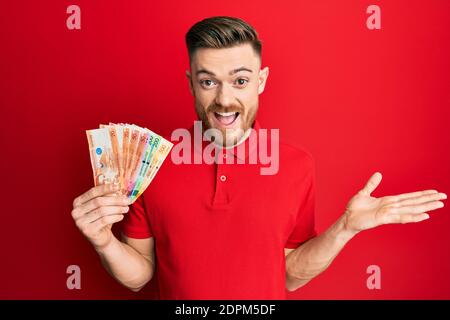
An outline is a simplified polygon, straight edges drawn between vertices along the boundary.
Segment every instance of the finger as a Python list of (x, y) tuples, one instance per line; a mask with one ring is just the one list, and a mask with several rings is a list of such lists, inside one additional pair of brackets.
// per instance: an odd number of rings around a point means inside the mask
[(119, 189), (119, 185), (117, 184), (105, 184), (97, 186), (96, 186), (92, 188), (78, 197), (73, 201), (73, 206), (76, 207), (94, 198), (118, 191)]
[(128, 212), (130, 207), (126, 206), (108, 206), (106, 207), (101, 207), (94, 210), (90, 212), (84, 217), (83, 218), (86, 224), (87, 223), (93, 223), (98, 220), (106, 216), (113, 215), (124, 214)]
[(126, 197), (120, 196), (111, 196), (105, 195), (107, 196), (99, 197), (95, 198), (73, 209), (72, 216), (76, 219), (92, 211), (97, 208), (105, 206), (125, 206), (129, 205), (130, 201)]
[(424, 191), (419, 191), (407, 193), (400, 194), (398, 195), (385, 197), (387, 198), (391, 198), (392, 200), (392, 202), (406, 199), (413, 198), (425, 195), (438, 193), (438, 191), (436, 190), (422, 190)]
[(104, 195), (108, 197), (112, 197), (116, 196), (119, 197), (124, 195), (119, 191), (116, 192)]
[(426, 213), (422, 213), (420, 214), (416, 214), (396, 215), (391, 215), (386, 217), (386, 224), (401, 223), (403, 224), (408, 223), (414, 223), (423, 221), (429, 219), (430, 216)]
[(440, 201), (431, 201), (433, 202), (429, 202), (421, 204), (408, 206), (397, 207), (393, 207), (389, 208), (389, 213), (392, 214), (417, 214), (426, 212), (438, 209), (443, 207), (444, 203)]
[(105, 216), (95, 221), (91, 226), (94, 233), (99, 231), (105, 227), (109, 225), (111, 225), (120, 221), (124, 219), (124, 215), (120, 214), (118, 215), (111, 215)]
[(423, 203), (441, 200), (447, 199), (446, 194), (442, 193), (430, 193), (432, 194), (423, 195), (418, 197), (408, 198), (405, 199), (394, 203), (395, 206), (405, 206), (421, 204)]
[(360, 192), (368, 196), (377, 188), (380, 183), (382, 179), (382, 174), (379, 172), (375, 172), (369, 179), (365, 186)]

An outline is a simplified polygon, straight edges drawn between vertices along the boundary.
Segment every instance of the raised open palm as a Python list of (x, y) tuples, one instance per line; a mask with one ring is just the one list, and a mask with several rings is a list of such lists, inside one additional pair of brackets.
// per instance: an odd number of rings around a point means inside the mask
[(377, 188), (381, 181), (382, 177), (381, 173), (376, 172), (370, 178), (364, 188), (359, 191), (356, 195), (352, 197), (347, 206), (345, 214), (345, 224), (347, 229), (356, 232), (376, 227), (384, 224), (420, 222), (429, 218), (428, 212), (443, 207), (444, 203), (440, 200), (446, 199), (446, 195), (435, 190), (427, 190), (401, 194), (393, 196), (388, 196), (377, 198), (371, 196), (371, 193)]

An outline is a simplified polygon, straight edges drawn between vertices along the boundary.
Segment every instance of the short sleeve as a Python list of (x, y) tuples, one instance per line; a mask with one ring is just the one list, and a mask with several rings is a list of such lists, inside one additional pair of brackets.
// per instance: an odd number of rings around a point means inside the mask
[(121, 229), (124, 235), (130, 238), (144, 239), (152, 237), (153, 235), (147, 213), (143, 196), (140, 196), (130, 207), (129, 212), (125, 214), (125, 217), (121, 225)]
[(301, 187), (300, 186), (301, 199), (294, 228), (289, 237), (285, 245), (285, 248), (294, 249), (298, 247), (305, 242), (317, 235), (315, 228), (315, 169), (313, 160), (310, 157), (311, 162), (307, 172), (304, 177)]

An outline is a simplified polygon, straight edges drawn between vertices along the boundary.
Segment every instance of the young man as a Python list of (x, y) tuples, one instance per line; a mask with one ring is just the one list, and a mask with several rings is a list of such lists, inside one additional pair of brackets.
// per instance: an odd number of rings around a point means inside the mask
[[(312, 158), (307, 152), (279, 143), (279, 171), (272, 175), (261, 175), (260, 170), (261, 164), (218, 163), (184, 164), (179, 165), (166, 161), (154, 181), (128, 212), (128, 200), (114, 194), (118, 190), (113, 184), (94, 187), (74, 200), (72, 215), (78, 227), (93, 245), (109, 273), (125, 286), (135, 291), (140, 290), (157, 271), (161, 299), (284, 299), (286, 290), (296, 290), (325, 270), (350, 239), (362, 231), (385, 224), (418, 222), (429, 218), (426, 212), (443, 207), (444, 194), (432, 190), (375, 198), (370, 195), (381, 182), (381, 173), (375, 173), (363, 188), (350, 200), (341, 217), (323, 234), (317, 235), (314, 228), (314, 166)], [(244, 21), (229, 17), (214, 17), (198, 22), (188, 31), (186, 39), (190, 60), (190, 69), (187, 73), (190, 90), (194, 97), (196, 111), (205, 129), (217, 129), (224, 137), (215, 143), (224, 147), (218, 157), (236, 157), (244, 162), (256, 152), (249, 141), (261, 134), (259, 124), (255, 120), (258, 108), (258, 97), (263, 92), (269, 73), (268, 67), (261, 68), (261, 44), (254, 29)], [(111, 225), (123, 219), (123, 240), (118, 240), (111, 231)], [(236, 153), (236, 146), (245, 146), (246, 155)], [(192, 153), (202, 154), (203, 146), (193, 148)]]

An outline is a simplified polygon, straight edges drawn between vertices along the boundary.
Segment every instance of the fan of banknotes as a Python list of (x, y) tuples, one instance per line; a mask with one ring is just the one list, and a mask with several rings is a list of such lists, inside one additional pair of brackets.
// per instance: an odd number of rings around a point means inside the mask
[(109, 123), (109, 125), (100, 125), (98, 129), (88, 130), (86, 131), (90, 152), (90, 156), (94, 178), (94, 182), (96, 186), (101, 184), (116, 183), (120, 184), (120, 192), (128, 197), (133, 202), (144, 192), (153, 179), (172, 148), (173, 144), (157, 134), (146, 128), (128, 124), (119, 124)]

